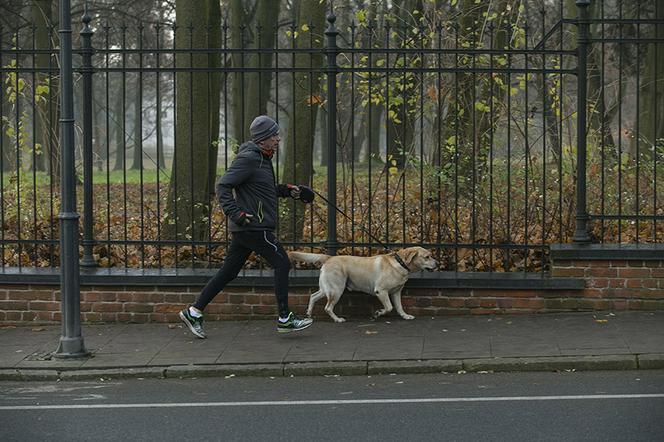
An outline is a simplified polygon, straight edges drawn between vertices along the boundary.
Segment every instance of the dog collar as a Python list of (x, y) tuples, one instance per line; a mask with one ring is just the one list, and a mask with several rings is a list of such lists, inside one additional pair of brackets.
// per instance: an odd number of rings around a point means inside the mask
[(410, 273), (410, 269), (409, 268), (399, 255), (395, 252), (393, 255), (398, 263), (407, 271)]

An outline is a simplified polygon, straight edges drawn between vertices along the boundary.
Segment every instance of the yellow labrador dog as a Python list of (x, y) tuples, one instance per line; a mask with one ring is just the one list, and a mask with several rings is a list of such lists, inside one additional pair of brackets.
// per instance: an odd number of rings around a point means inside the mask
[(319, 278), (319, 290), (311, 295), (307, 311), (307, 315), (311, 316), (315, 302), (324, 297), (328, 298), (325, 310), (335, 322), (344, 322), (345, 319), (336, 315), (333, 310), (345, 289), (376, 295), (384, 307), (377, 311), (374, 316), (378, 317), (392, 311), (393, 305), (399, 315), (406, 320), (415, 318), (404, 311), (401, 302), (401, 291), (411, 273), (423, 270), (434, 271), (438, 263), (433, 259), (430, 251), (420, 247), (409, 247), (394, 253), (378, 255), (372, 257), (338, 256), (301, 252), (288, 252), (289, 257), (293, 260), (322, 265)]

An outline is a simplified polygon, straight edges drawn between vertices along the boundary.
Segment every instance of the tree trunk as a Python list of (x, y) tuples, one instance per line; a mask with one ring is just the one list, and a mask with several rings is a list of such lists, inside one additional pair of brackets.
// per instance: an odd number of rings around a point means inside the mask
[[(270, 88), (272, 77), (271, 71), (258, 73), (245, 74), (245, 123), (249, 124), (256, 116), (267, 114), (267, 104), (270, 97)], [(257, 4), (256, 18), (257, 28), (251, 47), (259, 49), (273, 49), (275, 40), (277, 20), (279, 9), (279, 1), (268, 2), (260, 0)], [(258, 67), (270, 69), (273, 62), (273, 54), (269, 52), (247, 57), (245, 66), (252, 68)]]
[[(157, 162), (160, 168), (165, 168), (165, 160), (164, 149), (162, 124), (162, 119), (164, 119), (162, 100), (161, 96), (157, 96), (157, 104), (156, 102), (157, 111), (156, 115), (160, 117), (156, 120), (156, 124), (158, 128), (156, 136)], [(158, 76), (156, 81), (161, 83), (161, 76)], [(162, 90), (160, 86), (160, 91)]]
[[(235, 140), (236, 146), (242, 143), (245, 139), (245, 133), (249, 133), (246, 127), (250, 122), (244, 122), (245, 111), (244, 106), (245, 74), (241, 72), (237, 72), (231, 75), (232, 99), (232, 106), (230, 111), (232, 112), (231, 123), (232, 134)], [(246, 14), (243, 0), (230, 0), (230, 21), (229, 26), (230, 44), (233, 49), (241, 49), (245, 48), (245, 34)], [(243, 67), (245, 55), (240, 52), (234, 52), (230, 55), (233, 68), (238, 68)]]
[[(217, 163), (219, 144), (220, 118), (221, 76), (220, 72), (216, 71), (209, 74), (210, 95), (209, 110), (210, 108), (209, 120), (210, 142), (208, 151), (209, 155), (208, 162), (209, 166), (207, 191), (212, 199), (215, 189), (215, 183), (217, 171)], [(217, 0), (210, 0), (209, 6), (208, 29), (209, 27), (208, 47), (213, 48), (221, 48), (222, 39), (221, 30), (221, 15), (220, 2)], [(208, 54), (208, 62), (210, 67), (217, 69), (221, 68), (221, 56), (218, 50), (217, 52)]]
[[(13, 140), (8, 136), (4, 122), (0, 127), (0, 136), (1, 158), (2, 164), (1, 168), (3, 172), (10, 172), (15, 169), (16, 153), (15, 140)], [(2, 116), (10, 118), (12, 108), (7, 99), (6, 100), (7, 95), (4, 91), (4, 87), (0, 87), (0, 90), (4, 93), (0, 94), (0, 104), (2, 107)]]
[[(156, 85), (156, 118), (155, 123), (157, 128), (156, 137), (156, 159), (158, 167), (156, 173), (160, 173), (162, 169), (166, 169), (164, 150), (162, 125), (162, 121), (166, 117), (163, 112), (162, 95), (164, 91), (161, 72), (157, 72), (155, 81)], [(162, 7), (159, 11), (159, 21), (164, 22), (164, 11)], [(160, 39), (160, 35), (156, 35), (157, 40)]]
[[(233, 121), (234, 135), (238, 143), (246, 141), (248, 133), (248, 126), (256, 116), (267, 114), (267, 104), (269, 100), (272, 77), (272, 72), (252, 72), (251, 69), (260, 68), (271, 68), (273, 61), (273, 56), (272, 52), (260, 53), (234, 53), (232, 57), (233, 66), (247, 69), (246, 72), (233, 74)], [(231, 40), (234, 48), (242, 48), (247, 50), (260, 49), (272, 49), (275, 44), (277, 20), (279, 12), (279, 1), (259, 1), (256, 5), (255, 19), (256, 27), (246, 25), (251, 22), (242, 1), (233, 0), (231, 4)]]
[[(358, 148), (356, 159), (363, 162), (368, 162), (370, 158), (378, 159), (380, 154), (380, 124), (382, 120), (384, 105), (375, 104), (370, 100), (364, 110), (360, 126), (360, 130), (364, 133), (364, 140), (366, 140), (366, 147), (364, 151), (364, 156), (360, 157), (362, 149)], [(374, 45), (377, 41), (380, 45), (384, 40), (385, 12), (386, 6), (384, 2), (380, 2), (380, 6), (376, 1), (370, 1), (367, 7), (367, 20), (374, 29), (374, 35), (371, 40)], [(372, 94), (376, 94), (376, 88), (380, 88), (379, 81), (375, 81), (379, 76), (373, 76), (372, 83)], [(366, 32), (362, 43), (365, 48), (369, 49), (369, 40)], [(365, 143), (357, 143), (361, 146)]]
[(371, 105), (372, 107), (371, 117), (367, 114), (370, 122), (368, 142), (368, 147), (365, 153), (366, 157), (365, 161), (369, 162), (369, 157), (376, 159), (380, 159), (380, 146), (381, 126), (380, 124), (384, 117), (383, 117), (385, 109), (381, 106), (375, 105)]
[[(399, 169), (404, 167), (408, 155), (411, 151), (413, 146), (416, 108), (411, 101), (416, 100), (417, 78), (415, 74), (407, 72), (398, 72), (396, 78), (392, 77), (390, 81), (390, 101), (387, 122), (387, 167), (395, 166)], [(403, 23), (394, 29), (396, 33), (396, 47), (409, 49), (418, 47), (420, 38), (411, 33), (412, 27), (418, 27), (419, 23), (414, 23)], [(423, 10), (422, 0), (400, 0), (392, 2), (396, 11), (404, 11)], [(416, 68), (421, 66), (421, 60), (398, 53), (391, 60), (392, 65)], [(400, 15), (407, 17), (405, 13)]]
[[(601, 48), (598, 44), (590, 46), (587, 62), (587, 68), (588, 88), (587, 92), (588, 102), (593, 105), (588, 109), (588, 117), (589, 133), (594, 134), (598, 137), (600, 143), (603, 145), (608, 158), (614, 162), (618, 160), (615, 142), (611, 128), (611, 122), (617, 111), (618, 107), (607, 102), (607, 98), (603, 93), (605, 85), (601, 76), (601, 65), (602, 61), (599, 52)], [(599, 17), (601, 9), (600, 2), (591, 2), (591, 17)], [(575, 12), (569, 16), (573, 17), (578, 13), (578, 9), (572, 1), (568, 0), (567, 7)], [(576, 41), (576, 29), (574, 29), (574, 37)]]
[[(653, 146), (659, 146), (660, 153), (664, 142), (664, 44), (647, 44), (644, 74), (641, 78), (641, 109), (639, 113), (640, 137), (647, 149), (642, 149), (641, 152), (648, 156), (652, 155)], [(656, 0), (656, 20), (664, 20), (664, 0)], [(664, 38), (664, 24), (655, 24), (655, 38), (660, 39)]]
[[(490, 144), (489, 130), (494, 130), (500, 121), (498, 96), (507, 97), (510, 91), (508, 76), (504, 75), (488, 78), (484, 74), (474, 73), (456, 73), (450, 86), (450, 99), (448, 103), (448, 111), (442, 126), (441, 142), (444, 150), (444, 158), (458, 158), (458, 171), (452, 179), (458, 179), (461, 194), (471, 191), (473, 172), (476, 177), (482, 176), (486, 166)], [(480, 22), (487, 11), (488, 2), (478, 3), (473, 0), (460, 0), (459, 8), (458, 47), (466, 45), (473, 48), (478, 37), (475, 30), (482, 27)], [(495, 49), (504, 49), (510, 46), (510, 15), (502, 15), (495, 25), (492, 44)], [(506, 0), (501, 0), (492, 6), (492, 11), (500, 12), (505, 11)], [(458, 60), (459, 67), (472, 67), (472, 57), (465, 60), (459, 55)], [(497, 91), (498, 87), (494, 84), (492, 97), (491, 81), (498, 81), (507, 86), (504, 94)], [(486, 110), (489, 108), (493, 97), (492, 117)], [(495, 65), (501, 54), (496, 54)], [(513, 15), (517, 9), (512, 8)]]
[[(104, 129), (101, 122), (104, 120), (103, 110), (101, 106), (93, 103), (93, 147), (95, 155), (94, 156), (94, 168), (99, 172), (103, 171), (103, 165), (105, 161), (108, 161), (106, 154), (104, 134)], [(103, 101), (97, 101), (100, 103)]]
[[(285, 149), (283, 181), (289, 183), (311, 185), (312, 179), (312, 156), (314, 140), (316, 117), (320, 103), (321, 83), (315, 71), (321, 67), (323, 62), (322, 50), (311, 55), (304, 53), (297, 54), (295, 58), (295, 66), (301, 68), (312, 68), (314, 72), (299, 72), (294, 75), (294, 85), (293, 108), (290, 120), (294, 128), (288, 138)], [(301, 0), (299, 7), (297, 22), (298, 36), (295, 40), (297, 48), (322, 48), (324, 43), (325, 7), (317, 0)], [(288, 236), (290, 240), (297, 241), (301, 236), (304, 225), (303, 206), (298, 204), (288, 204), (283, 217), (283, 233)]]
[(124, 93), (119, 93), (116, 98), (112, 121), (114, 125), (113, 137), (115, 146), (115, 161), (113, 169), (115, 171), (123, 170), (125, 166), (125, 131), (126, 129), (125, 118)]
[[(211, 102), (218, 102), (218, 98), (212, 97), (212, 90), (209, 86), (207, 72), (181, 71), (176, 74), (176, 119), (177, 133), (167, 209), (169, 221), (165, 228), (165, 235), (170, 238), (204, 240), (207, 233), (210, 204), (210, 181), (208, 177), (210, 170), (210, 120)], [(186, 0), (176, 0), (176, 21), (180, 25), (175, 44), (177, 49), (204, 49), (208, 46), (207, 31), (209, 15), (209, 0), (194, 3)], [(183, 52), (177, 54), (175, 63), (178, 68), (208, 68), (210, 61), (204, 52)]]
[(137, 74), (136, 83), (136, 89), (134, 93), (134, 119), (132, 131), (133, 159), (131, 169), (134, 170), (138, 170), (142, 168), (142, 157), (143, 153), (142, 144), (143, 139), (142, 138), (142, 83), (140, 74)]

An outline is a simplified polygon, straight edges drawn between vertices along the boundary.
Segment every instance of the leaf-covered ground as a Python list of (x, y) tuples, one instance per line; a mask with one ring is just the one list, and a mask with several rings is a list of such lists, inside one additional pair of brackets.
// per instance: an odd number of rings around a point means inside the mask
[[(353, 179), (342, 173), (338, 186), (337, 203), (342, 214), (337, 212), (337, 239), (340, 244), (339, 254), (367, 255), (383, 252), (381, 242), (393, 249), (418, 243), (435, 251), (441, 270), (476, 271), (538, 271), (548, 269), (548, 246), (553, 243), (569, 242), (575, 227), (575, 187), (570, 178), (559, 180), (562, 175), (550, 170), (543, 181), (541, 172), (533, 167), (527, 180), (524, 173), (507, 174), (497, 169), (473, 183), (457, 179), (451, 180), (440, 174), (411, 167), (404, 172), (376, 171), (369, 182), (367, 171), (355, 171)], [(223, 260), (228, 239), (225, 216), (214, 202), (207, 233), (199, 243), (186, 237), (176, 244), (164, 236), (168, 190), (168, 182), (142, 184), (96, 184), (94, 188), (93, 230), (94, 238), (93, 257), (101, 267), (218, 267)], [(57, 187), (48, 185), (15, 187), (8, 185), (3, 188), (0, 211), (2, 226), (1, 250), (4, 266), (58, 266), (59, 197)], [(289, 232), (292, 219), (282, 219), (278, 235), (286, 247), (324, 251), (327, 237), (327, 212), (331, 209), (320, 197), (296, 215), (304, 219), (302, 235), (294, 239)], [(591, 236), (595, 242), (660, 242), (664, 239), (664, 221), (647, 220), (595, 221), (591, 222)], [(619, 191), (604, 181), (604, 190), (590, 175), (588, 201), (591, 213), (624, 214), (634, 213), (637, 199), (631, 182), (625, 182)], [(638, 197), (640, 212), (662, 215), (661, 195), (655, 195), (643, 179)], [(83, 192), (80, 186), (77, 191), (81, 231), (81, 254), (83, 250)], [(325, 177), (316, 177), (313, 188), (327, 196)], [(259, 257), (251, 256), (246, 268), (257, 268), (265, 265)], [(301, 204), (289, 200), (281, 203), (281, 214), (288, 214), (286, 204)]]

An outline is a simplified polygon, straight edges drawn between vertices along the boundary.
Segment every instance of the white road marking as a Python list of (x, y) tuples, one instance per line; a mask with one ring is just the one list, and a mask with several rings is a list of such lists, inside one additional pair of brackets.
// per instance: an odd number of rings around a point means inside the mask
[(221, 402), (164, 403), (87, 404), (5, 406), (0, 406), (0, 410), (57, 410), (80, 409), (118, 409), (141, 408), (176, 408), (199, 407), (223, 407), (280, 406), (286, 405), (295, 406), (335, 405), (378, 404), (413, 404), (446, 403), (499, 402), (542, 401), (598, 400), (649, 399), (659, 399), (664, 398), (664, 393), (659, 394), (616, 394), (594, 395), (544, 396), (485, 397), (432, 398), (390, 399), (323, 400), (259, 401)]

